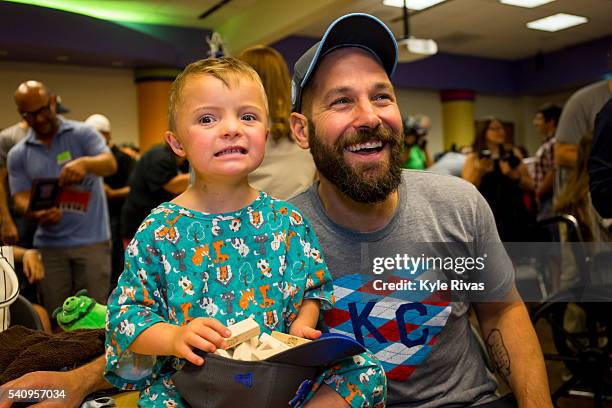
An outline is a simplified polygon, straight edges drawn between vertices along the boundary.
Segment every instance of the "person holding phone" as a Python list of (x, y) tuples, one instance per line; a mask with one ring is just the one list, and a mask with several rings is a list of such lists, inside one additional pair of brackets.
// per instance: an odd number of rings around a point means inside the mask
[(476, 186), (492, 208), (500, 236), (503, 241), (523, 241), (527, 239), (527, 226), (535, 220), (533, 215), (525, 205), (525, 194), (533, 191), (534, 183), (526, 167), (522, 162), (522, 156), (519, 150), (513, 146), (506, 144), (506, 134), (502, 123), (497, 119), (490, 117), (483, 121), (478, 127), (473, 146), (473, 152), (468, 155), (462, 174), (463, 178)]

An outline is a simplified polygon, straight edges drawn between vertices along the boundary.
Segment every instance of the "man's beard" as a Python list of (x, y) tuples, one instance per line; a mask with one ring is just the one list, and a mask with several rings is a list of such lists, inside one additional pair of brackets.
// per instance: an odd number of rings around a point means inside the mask
[[(383, 202), (392, 192), (396, 190), (401, 182), (402, 167), (401, 157), (402, 149), (401, 136), (396, 134), (389, 130), (380, 126), (375, 129), (361, 129), (356, 132), (344, 134), (331, 146), (326, 145), (317, 134), (316, 128), (313, 122), (309, 120), (309, 138), (310, 150), (317, 168), (321, 174), (340, 190), (344, 194), (356, 202), (369, 204)], [(343, 154), (346, 147), (351, 145), (369, 142), (370, 141), (383, 141), (383, 149), (387, 143), (390, 148), (390, 160), (359, 165), (355, 168), (346, 163)]]

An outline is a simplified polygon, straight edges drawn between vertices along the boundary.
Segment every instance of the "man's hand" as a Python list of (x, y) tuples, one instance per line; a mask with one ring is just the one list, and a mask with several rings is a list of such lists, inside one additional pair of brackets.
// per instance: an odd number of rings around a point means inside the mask
[(12, 219), (7, 217), (8, 218), (3, 218), (0, 222), (0, 239), (2, 243), (6, 245), (9, 244), (14, 244), (18, 242), (19, 238), (18, 231)]
[(42, 262), (41, 256), (38, 250), (33, 249), (29, 249), (24, 253), (23, 260), (23, 270), (26, 277), (29, 283), (32, 284), (41, 280), (44, 278), (45, 274), (44, 266)]
[(56, 207), (51, 208), (32, 212), (31, 217), (38, 221), (41, 225), (54, 225), (59, 223), (61, 219), (62, 215), (62, 211)]
[(23, 376), (0, 386), (1, 394), (3, 394), (5, 399), (0, 400), (0, 408), (7, 408), (11, 406), (13, 401), (6, 400), (6, 395), (9, 389), (48, 389), (64, 391), (65, 399), (49, 400), (40, 402), (32, 406), (38, 408), (75, 408), (80, 406), (82, 401), (86, 397), (85, 390), (81, 385), (80, 380), (75, 371), (60, 372), (46, 371), (37, 371), (26, 374)]
[(291, 325), (289, 334), (299, 337), (313, 340), (321, 337), (322, 332), (309, 326), (305, 324), (301, 324), (297, 320)]
[(227, 346), (225, 339), (231, 336), (231, 331), (217, 320), (213, 318), (196, 318), (186, 325), (179, 328), (175, 333), (172, 340), (173, 355), (186, 359), (192, 363), (199, 366), (204, 363), (203, 359), (193, 352), (193, 347), (207, 352), (214, 352), (219, 348), (226, 348)]
[(86, 157), (80, 157), (65, 164), (61, 171), (59, 178), (59, 185), (64, 186), (76, 183), (82, 181), (85, 176), (88, 172), (87, 159)]

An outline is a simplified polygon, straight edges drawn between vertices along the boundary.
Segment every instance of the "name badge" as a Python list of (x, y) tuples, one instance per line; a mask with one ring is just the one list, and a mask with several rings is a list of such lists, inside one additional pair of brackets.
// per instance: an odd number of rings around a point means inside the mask
[(57, 162), (58, 165), (62, 165), (68, 162), (72, 159), (71, 152), (69, 151), (66, 151), (59, 153), (56, 158)]

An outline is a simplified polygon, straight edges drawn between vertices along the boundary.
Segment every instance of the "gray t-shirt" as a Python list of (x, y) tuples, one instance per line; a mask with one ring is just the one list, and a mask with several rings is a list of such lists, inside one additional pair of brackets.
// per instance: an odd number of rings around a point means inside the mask
[[(582, 137), (594, 129), (596, 115), (603, 107), (612, 96), (607, 80), (603, 80), (584, 87), (575, 92), (566, 103), (561, 114), (555, 136), (558, 142), (564, 144), (573, 144), (578, 145)], [(554, 193), (556, 197), (560, 193), (569, 174), (569, 170), (565, 168), (559, 168), (556, 174)]]
[[(318, 182), (305, 192), (290, 200), (309, 220), (315, 231), (334, 282), (335, 308), (324, 316), (331, 331), (344, 333), (359, 339), (381, 361), (389, 379), (388, 406), (411, 407), (471, 406), (495, 400), (496, 380), (487, 369), (479, 347), (471, 332), (467, 314), (470, 303), (441, 301), (438, 293), (428, 293), (372, 290), (372, 280), (381, 277), (373, 274), (373, 259), (416, 251), (445, 250), (440, 247), (462, 246), (474, 252), (485, 251), (488, 243), (501, 246), (494, 219), (487, 202), (472, 185), (456, 177), (404, 170), (397, 210), (390, 222), (380, 230), (369, 233), (354, 232), (337, 224), (327, 216), (318, 194)], [(483, 276), (453, 275), (484, 283), (489, 297), (501, 299), (511, 290), (514, 279), (512, 265), (504, 251)], [(430, 271), (419, 271), (418, 279), (435, 276)], [(384, 276), (385, 281), (397, 280), (401, 273)]]
[(18, 123), (5, 129), (0, 132), (0, 167), (6, 167), (7, 163), (7, 159), (8, 153), (12, 147), (13, 147), (20, 141), (24, 138), (27, 133), (28, 129), (20, 126), (20, 123)]

